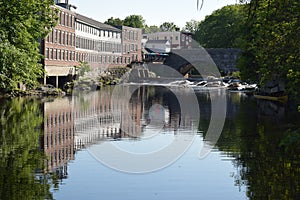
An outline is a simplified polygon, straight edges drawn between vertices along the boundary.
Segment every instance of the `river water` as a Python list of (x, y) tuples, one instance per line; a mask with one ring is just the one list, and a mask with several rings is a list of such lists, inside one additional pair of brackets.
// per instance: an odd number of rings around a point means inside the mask
[(1, 100), (0, 112), (1, 118), (0, 161), (0, 199), (131, 199), (287, 199), (296, 199), (300, 197), (300, 156), (299, 146), (293, 144), (292, 136), (285, 133), (300, 121), (296, 114), (286, 112), (286, 106), (272, 102), (258, 101), (251, 96), (240, 93), (234, 93), (221, 89), (194, 89), (178, 86), (123, 85), (112, 87), (104, 87), (97, 91), (86, 93), (78, 92), (71, 97), (42, 99), (20, 98)]

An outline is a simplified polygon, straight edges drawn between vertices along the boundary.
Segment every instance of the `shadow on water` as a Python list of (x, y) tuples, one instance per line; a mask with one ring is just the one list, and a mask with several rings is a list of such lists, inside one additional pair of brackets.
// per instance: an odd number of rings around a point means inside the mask
[(276, 103), (269, 101), (256, 101), (248, 97), (237, 97), (234, 95), (229, 95), (228, 110), (235, 110), (235, 113), (228, 113), (227, 119), (221, 136), (216, 147), (220, 150), (223, 151), (225, 155), (234, 158), (233, 163), (237, 169), (236, 173), (231, 174), (237, 187), (247, 186), (247, 196), (251, 199), (299, 199), (300, 195), (300, 145), (287, 147), (282, 145), (288, 134), (289, 128), (293, 124), (299, 124), (299, 114), (294, 116), (291, 120), (290, 113), (286, 111), (286, 105)]

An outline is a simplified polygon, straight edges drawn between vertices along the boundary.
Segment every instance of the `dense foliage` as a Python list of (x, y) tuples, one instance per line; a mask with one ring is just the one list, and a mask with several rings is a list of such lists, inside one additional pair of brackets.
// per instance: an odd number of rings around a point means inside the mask
[(244, 78), (259, 79), (262, 84), (273, 79), (281, 79), (286, 81), (287, 89), (290, 94), (295, 97), (299, 97), (300, 93), (300, 38), (299, 34), (300, 30), (300, 2), (293, 0), (268, 0), (266, 1), (252, 0), (249, 5), (248, 16), (246, 24), (248, 34), (244, 38), (243, 47), (244, 53), (239, 64)]
[(194, 32), (198, 31), (200, 22), (195, 20), (192, 20), (188, 22), (186, 22), (185, 28), (184, 26), (183, 30), (186, 31), (193, 33), (196, 33)]
[(145, 21), (141, 15), (131, 15), (124, 18), (126, 19), (123, 20), (119, 18), (114, 18), (112, 17), (105, 21), (104, 23), (112, 26), (127, 26), (135, 28), (143, 28), (145, 23)]
[(144, 26), (145, 21), (141, 15), (129, 15), (131, 16), (127, 16), (124, 20), (124, 22), (123, 22), (125, 26), (127, 26), (135, 28), (143, 28)]
[(148, 26), (145, 22), (144, 18), (140, 15), (132, 15), (125, 17), (124, 21), (123, 19), (111, 17), (104, 22), (106, 24), (113, 26), (127, 26), (135, 28), (140, 28), (144, 29), (144, 32), (147, 33), (151, 33), (163, 31), (174, 31), (180, 28), (172, 22), (165, 22), (159, 26), (154, 25)]
[(197, 28), (193, 27), (194, 22), (187, 23), (186, 27), (192, 31), (194, 30), (195, 33), (194, 38), (200, 45), (206, 48), (231, 48), (239, 46), (240, 39), (243, 33), (244, 23), (246, 16), (245, 5), (229, 5), (231, 6), (226, 6), (220, 9), (215, 11), (210, 15), (206, 16), (205, 20), (200, 22)]
[(111, 17), (104, 22), (104, 23), (112, 26), (123, 26), (124, 25), (123, 20), (119, 19), (121, 18), (115, 18)]
[(150, 25), (152, 26), (145, 25), (144, 30), (145, 33), (151, 33), (160, 32), (161, 31), (159, 27), (155, 25)]
[(41, 77), (43, 73), (42, 67), (39, 63), (42, 57), (41, 56), (39, 46), (39, 41), (47, 35), (55, 24), (56, 21), (55, 12), (50, 6), (53, 5), (53, 1), (49, 0), (39, 0), (35, 1), (21, 0), (13, 0), (9, 1), (1, 1), (0, 4), (0, 90), (3, 92), (8, 92), (16, 90), (18, 88), (18, 84), (22, 83), (29, 87), (34, 85), (39, 77)]
[(160, 25), (160, 30), (164, 32), (167, 31), (174, 31), (179, 30), (179, 27), (178, 26), (173, 23), (175, 22), (164, 22), (164, 23)]

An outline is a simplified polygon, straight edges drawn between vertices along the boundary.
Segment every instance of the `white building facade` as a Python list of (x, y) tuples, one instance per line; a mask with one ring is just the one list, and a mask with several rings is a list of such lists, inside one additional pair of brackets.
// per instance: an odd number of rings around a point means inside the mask
[(152, 40), (169, 40), (171, 44), (171, 48), (173, 49), (190, 48), (192, 47), (192, 33), (180, 31), (170, 31), (168, 32), (159, 32), (143, 34), (143, 39)]
[(148, 40), (145, 45), (145, 48), (151, 52), (165, 53), (169, 53), (171, 50), (171, 42), (170, 44), (169, 40)]
[(76, 47), (76, 59), (80, 62), (87, 62), (92, 69), (105, 69), (108, 67), (118, 66), (122, 64), (122, 57), (121, 50), (122, 52), (121, 30), (114, 27), (97, 21), (79, 14), (76, 14), (75, 23)]

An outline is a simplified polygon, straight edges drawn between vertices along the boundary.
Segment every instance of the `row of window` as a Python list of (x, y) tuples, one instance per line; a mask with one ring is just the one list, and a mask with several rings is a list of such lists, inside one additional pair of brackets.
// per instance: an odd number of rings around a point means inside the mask
[[(173, 36), (168, 37), (168, 36), (161, 37), (157, 36), (153, 36), (155, 37), (149, 37), (150, 40), (160, 40), (164, 39), (165, 40), (170, 40), (172, 43), (173, 39)], [(179, 37), (177, 36), (175, 36), (175, 41), (178, 41), (179, 39)], [(144, 39), (148, 39), (148, 36), (143, 36)]]
[(91, 50), (101, 52), (112, 52), (121, 53), (121, 44), (117, 43), (102, 41), (89, 39), (77, 36), (76, 39), (76, 48)]
[(118, 39), (121, 38), (121, 34), (117, 32), (105, 30), (101, 30), (97, 28), (86, 25), (82, 23), (76, 22), (76, 29), (77, 31), (81, 31), (87, 33), (101, 37), (114, 38)]
[[(171, 35), (170, 37), (166, 36), (162, 37), (156, 36), (152, 37), (149, 37), (149, 39), (152, 40), (162, 40), (162, 39), (166, 40), (170, 40), (171, 42), (173, 41), (173, 37)], [(191, 42), (192, 42), (192, 40), (191, 36), (182, 36), (181, 39), (182, 42), (186, 41)], [(177, 35), (175, 38), (175, 41), (178, 41), (179, 39), (179, 38)], [(144, 39), (147, 39), (148, 37), (149, 36), (143, 36)]]
[(45, 55), (45, 59), (48, 60), (69, 61), (82, 61), (90, 63), (109, 64), (120, 64), (125, 63), (123, 64), (128, 64), (133, 60), (137, 60), (137, 55), (132, 55), (132, 59), (131, 57), (126, 57), (122, 58), (121, 56), (109, 55), (103, 55), (95, 53), (94, 54), (90, 53), (84, 53), (72, 51), (61, 49), (50, 48), (46, 48)]
[(78, 58), (77, 62), (78, 61), (82, 61), (90, 63), (105, 64), (120, 64), (125, 63), (123, 64), (128, 64), (130, 63), (130, 59), (124, 58), (124, 61), (123, 58), (120, 56), (110, 55), (106, 55), (83, 53), (78, 53), (78, 56), (76, 53), (76, 59)]
[(136, 44), (124, 44), (123, 47), (123, 54), (126, 54), (131, 52), (132, 51), (136, 51), (134, 52), (138, 51), (138, 45)]
[(75, 61), (75, 51), (66, 50), (62, 49), (48, 48), (46, 48), (45, 51), (45, 59), (49, 60), (53, 60), (70, 61)]
[(72, 28), (74, 27), (75, 19), (75, 17), (73, 15), (66, 13), (62, 11), (61, 10), (58, 14), (59, 19), (59, 23), (60, 25)]
[(138, 36), (138, 32), (136, 31), (125, 30), (123, 33), (124, 35), (124, 39), (127, 40), (132, 40), (137, 41), (139, 39)]
[(70, 33), (66, 31), (58, 30), (54, 29), (46, 38), (46, 42), (58, 44), (65, 45), (75, 46), (75, 33)]
[(180, 38), (182, 38), (182, 42), (186, 41), (187, 42), (192, 42), (192, 40), (191, 36), (184, 36), (184, 35)]

